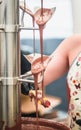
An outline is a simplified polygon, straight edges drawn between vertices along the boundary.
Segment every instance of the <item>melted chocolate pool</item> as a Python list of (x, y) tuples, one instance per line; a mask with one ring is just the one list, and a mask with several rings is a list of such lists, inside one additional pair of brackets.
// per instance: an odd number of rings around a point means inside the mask
[[(38, 124), (39, 122), (38, 130), (70, 130), (68, 127), (60, 123), (59, 123), (45, 119), (40, 119), (39, 117), (39, 121)], [(22, 118), (22, 130), (37, 130), (37, 125), (36, 118)]]

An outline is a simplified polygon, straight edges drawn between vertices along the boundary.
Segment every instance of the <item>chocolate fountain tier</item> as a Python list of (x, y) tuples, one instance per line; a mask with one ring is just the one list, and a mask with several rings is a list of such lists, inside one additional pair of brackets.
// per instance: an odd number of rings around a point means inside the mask
[[(38, 130), (70, 130), (68, 127), (60, 123), (55, 122), (50, 120), (44, 119), (39, 118), (38, 125)], [(37, 122), (36, 118), (28, 118), (24, 117), (26, 118), (22, 118), (22, 130), (37, 130)]]

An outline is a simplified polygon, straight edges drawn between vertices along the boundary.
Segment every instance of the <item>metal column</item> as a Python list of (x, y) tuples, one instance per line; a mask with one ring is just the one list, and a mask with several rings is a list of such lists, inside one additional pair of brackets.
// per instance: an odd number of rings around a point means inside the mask
[[(8, 130), (8, 129), (12, 130), (16, 130), (17, 122), (17, 120), (19, 120), (20, 115), (19, 98), (19, 85), (17, 84), (18, 78), (20, 74), (20, 53), (19, 36), (19, 0), (2, 0), (2, 2), (0, 5), (0, 128), (1, 126), (3, 121), (4, 123), (4, 125), (2, 129), (1, 127), (0, 130)], [(20, 129), (19, 127), (18, 130)]]

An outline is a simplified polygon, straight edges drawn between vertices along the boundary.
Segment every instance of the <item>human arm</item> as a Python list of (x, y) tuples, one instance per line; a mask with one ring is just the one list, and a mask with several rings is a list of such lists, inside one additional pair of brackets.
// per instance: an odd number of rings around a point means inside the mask
[(59, 45), (59, 46), (49, 57), (50, 60), (48, 60), (48, 63), (45, 70), (44, 75), (44, 86), (45, 86), (49, 84), (62, 76), (67, 72), (69, 68), (68, 55), (67, 51), (65, 48), (64, 51), (62, 45)]
[(77, 35), (73, 35), (69, 37), (62, 41), (58, 47), (56, 49), (49, 57), (50, 60), (49, 61), (46, 67), (44, 74), (44, 86), (45, 86), (52, 82), (53, 81), (54, 81), (62, 76), (67, 72), (73, 61), (81, 50), (81, 33), (79, 36), (79, 34)]

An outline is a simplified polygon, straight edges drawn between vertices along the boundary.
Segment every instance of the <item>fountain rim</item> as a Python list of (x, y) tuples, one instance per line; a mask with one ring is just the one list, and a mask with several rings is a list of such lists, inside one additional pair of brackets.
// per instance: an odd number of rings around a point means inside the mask
[[(55, 121), (42, 118), (39, 118), (38, 121), (40, 126), (42, 126), (50, 128), (54, 128), (55, 126), (55, 129), (60, 130), (60, 129), (63, 130), (69, 130), (71, 129), (67, 126), (61, 123)], [(35, 125), (38, 123), (36, 122), (37, 120), (34, 116), (33, 118), (31, 117), (22, 117), (21, 120), (22, 120), (22, 124), (25, 125), (30, 125), (28, 124), (32, 125), (30, 124)]]

